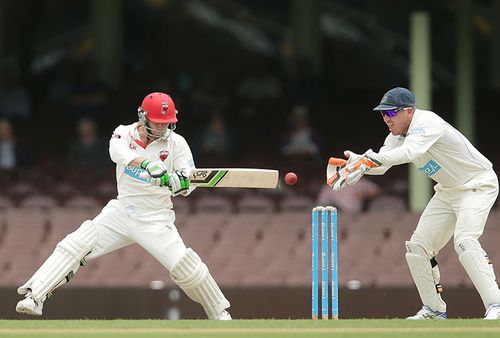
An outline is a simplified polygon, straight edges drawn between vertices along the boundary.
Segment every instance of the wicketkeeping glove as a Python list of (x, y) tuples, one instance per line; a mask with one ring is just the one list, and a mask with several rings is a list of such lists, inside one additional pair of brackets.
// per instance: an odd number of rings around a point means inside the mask
[(331, 186), (333, 190), (337, 191), (344, 187), (347, 184), (346, 179), (348, 173), (345, 168), (346, 168), (347, 160), (338, 158), (332, 157), (328, 160), (327, 170), (327, 184)]
[(345, 155), (350, 159), (347, 160), (330, 157), (327, 169), (327, 184), (331, 186), (334, 191), (340, 190), (347, 185), (352, 185), (358, 182), (365, 173), (371, 169), (381, 165), (382, 164), (367, 155), (359, 155), (346, 150)]
[(358, 154), (353, 152), (349, 150), (345, 150), (344, 153), (344, 155), (347, 159), (347, 165), (351, 165), (356, 162), (358, 161), (366, 155), (364, 154)]
[(151, 177), (150, 184), (161, 187), (167, 186), (169, 181), (171, 177), (168, 172), (165, 164), (160, 161), (156, 161), (144, 160), (141, 164), (141, 168), (145, 169)]
[(370, 158), (366, 156), (346, 168), (350, 171), (349, 172), (346, 178), (347, 185), (352, 185), (358, 182), (363, 175), (368, 171), (373, 168), (380, 166), (380, 163), (376, 162)]

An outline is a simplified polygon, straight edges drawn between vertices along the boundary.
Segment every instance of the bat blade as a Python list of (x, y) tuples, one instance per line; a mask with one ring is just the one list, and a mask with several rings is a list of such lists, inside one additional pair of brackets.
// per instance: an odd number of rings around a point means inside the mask
[(190, 184), (197, 187), (210, 188), (230, 187), (239, 188), (264, 188), (273, 189), (277, 187), (279, 179), (279, 174), (278, 170), (264, 169), (240, 168), (197, 168), (190, 173)]

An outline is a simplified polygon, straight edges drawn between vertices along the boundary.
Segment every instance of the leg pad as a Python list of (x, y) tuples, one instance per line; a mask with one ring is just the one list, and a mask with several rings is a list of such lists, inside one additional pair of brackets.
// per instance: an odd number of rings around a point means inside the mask
[(470, 239), (465, 239), (455, 244), (455, 248), (459, 256), (459, 260), (469, 276), (481, 297), (485, 308), (487, 308), (492, 304), (500, 304), (500, 293), (492, 263), (478, 241)]
[(201, 260), (199, 256), (192, 249), (188, 248), (185, 254), (175, 266), (171, 269), (171, 279), (193, 300), (201, 304), (206, 312), (209, 319), (216, 319), (224, 310), (230, 306), (229, 302), (225, 297), (210, 273), (206, 265)]
[(437, 263), (434, 257), (432, 260), (422, 246), (407, 240), (406, 244), (407, 252), (405, 256), (412, 276), (423, 304), (435, 311), (446, 312), (446, 304), (441, 298), (440, 293), (442, 288), (439, 282), (440, 275)]
[(74, 275), (79, 267), (81, 261), (86, 255), (90, 253), (97, 238), (97, 232), (94, 224), (90, 221), (85, 221), (77, 230), (67, 236), (61, 241), (57, 245), (54, 251), (29, 280), (17, 290), (20, 295), (25, 294), (31, 289), (33, 297), (36, 301), (44, 301), (53, 290), (69, 281)]

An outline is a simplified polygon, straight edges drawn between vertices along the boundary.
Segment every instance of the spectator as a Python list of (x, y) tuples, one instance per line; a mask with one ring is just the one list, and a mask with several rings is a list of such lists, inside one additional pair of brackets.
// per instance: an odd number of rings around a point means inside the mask
[(295, 106), (290, 117), (290, 130), (285, 135), (281, 152), (285, 157), (296, 156), (309, 158), (315, 161), (319, 161), (321, 152), (320, 149), (320, 143), (314, 130), (310, 126), (308, 109), (304, 106)]
[(0, 117), (5, 117), (15, 121), (20, 120), (27, 120), (31, 118), (32, 114), (31, 106), (27, 90), (22, 85), (19, 76), (15, 70), (8, 68), (3, 72), (0, 85)]
[(16, 139), (12, 124), (8, 119), (0, 119), (0, 169), (5, 170), (9, 170), (21, 167), (31, 163), (31, 155), (32, 155), (27, 146), (21, 143)]
[(67, 156), (67, 161), (70, 166), (84, 168), (101, 168), (111, 164), (107, 155), (108, 144), (98, 136), (97, 126), (93, 120), (88, 118), (82, 118), (77, 125), (77, 132), (78, 138), (70, 144), (69, 150)]
[(226, 160), (231, 157), (234, 152), (234, 149), (236, 145), (235, 135), (231, 130), (226, 127), (226, 122), (223, 116), (219, 114), (214, 114), (211, 119), (207, 128), (203, 131), (200, 146), (200, 153), (203, 163), (208, 159)]
[(375, 197), (381, 194), (382, 190), (377, 184), (366, 178), (362, 178), (356, 185), (348, 186), (340, 191), (335, 191), (331, 189), (331, 187), (325, 184), (321, 188), (317, 197), (316, 205), (331, 205), (336, 206), (338, 210), (345, 213), (354, 214), (359, 213), (365, 210), (367, 204)]
[(276, 70), (270, 65), (260, 65), (252, 72), (242, 79), (241, 83), (237, 86), (237, 94), (240, 99), (245, 102), (259, 102), (263, 100), (275, 100), (282, 97), (284, 90), (280, 79), (276, 75)]

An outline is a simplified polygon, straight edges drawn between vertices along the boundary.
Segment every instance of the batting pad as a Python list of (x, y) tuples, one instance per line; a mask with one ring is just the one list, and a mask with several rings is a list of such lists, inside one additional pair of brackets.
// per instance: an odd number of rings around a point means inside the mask
[(210, 273), (206, 265), (201, 260), (197, 253), (190, 248), (188, 248), (185, 254), (175, 266), (171, 269), (171, 279), (194, 301), (200, 303), (203, 307), (209, 319), (216, 319), (224, 310), (230, 306), (229, 302), (225, 297)]
[(17, 290), (20, 295), (26, 294), (30, 288), (34, 299), (38, 301), (44, 301), (49, 293), (57, 287), (66, 283), (74, 274), (78, 268), (81, 260), (91, 251), (94, 244), (97, 239), (97, 232), (94, 224), (90, 221), (85, 221), (77, 230), (67, 236), (61, 241), (57, 245), (54, 251), (29, 280)]
[(407, 252), (405, 256), (412, 276), (423, 304), (429, 307), (433, 310), (441, 312), (446, 312), (446, 304), (441, 297), (437, 290), (437, 285), (439, 285), (439, 272), (437, 264), (433, 267), (427, 254), (423, 248), (418, 244), (407, 241), (405, 241)]
[(459, 255), (459, 260), (469, 276), (481, 297), (485, 308), (487, 308), (492, 304), (500, 304), (500, 291), (496, 279), (492, 263), (478, 241), (476, 240), (468, 239), (460, 242), (455, 245), (455, 249)]

